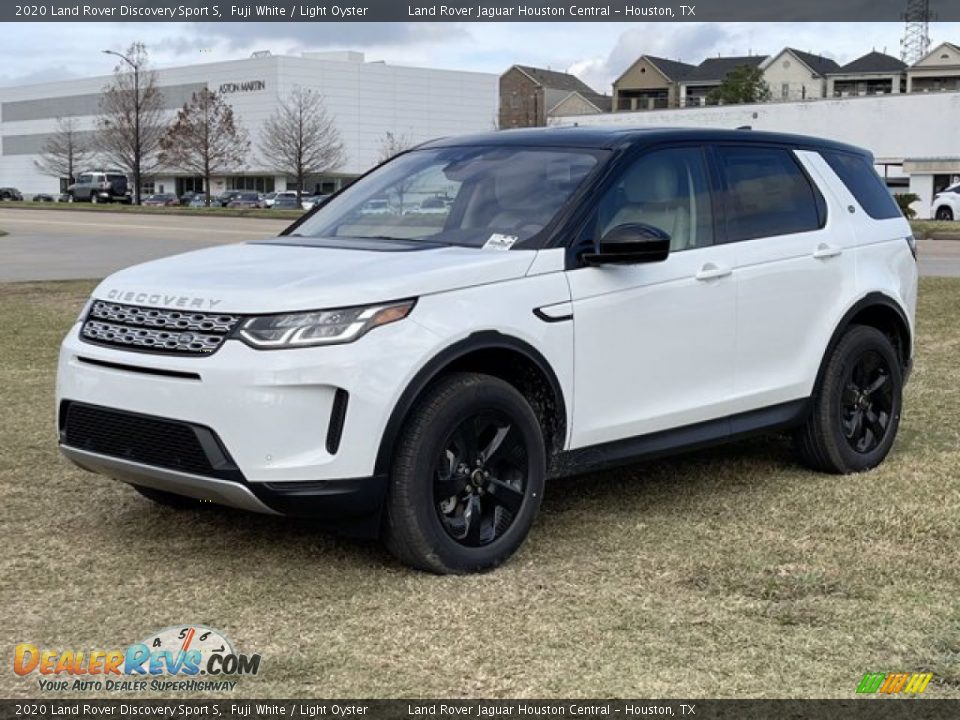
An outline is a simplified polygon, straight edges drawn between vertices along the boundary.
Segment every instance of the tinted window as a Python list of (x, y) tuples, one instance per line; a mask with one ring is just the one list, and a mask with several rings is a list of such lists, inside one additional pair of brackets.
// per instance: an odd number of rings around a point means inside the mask
[(698, 148), (672, 148), (652, 152), (637, 159), (601, 200), (598, 209), (598, 222), (595, 237), (600, 238), (615, 226), (624, 224), (643, 223), (656, 227), (670, 236), (672, 252), (710, 245), (713, 241), (713, 219), (707, 172), (702, 150)]
[(825, 202), (801, 169), (790, 151), (777, 148), (749, 147), (718, 147), (718, 154), (726, 188), (726, 208), (728, 241), (737, 241), (811, 231), (821, 228), (825, 217)]
[(900, 216), (901, 212), (882, 181), (873, 168), (863, 156), (833, 151), (822, 151), (821, 154), (868, 215), (875, 219), (886, 219)]

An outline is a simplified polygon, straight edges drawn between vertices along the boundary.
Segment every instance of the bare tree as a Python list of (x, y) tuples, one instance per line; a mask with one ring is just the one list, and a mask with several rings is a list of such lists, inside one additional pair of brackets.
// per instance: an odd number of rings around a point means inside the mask
[(277, 110), (263, 125), (260, 152), (266, 164), (275, 170), (295, 178), (298, 204), (301, 201), (306, 177), (330, 171), (340, 166), (347, 158), (333, 119), (329, 116), (321, 96), (313, 90), (296, 87), (280, 104)]
[(142, 182), (158, 167), (160, 143), (165, 131), (163, 112), (163, 98), (154, 72), (147, 70), (148, 54), (144, 45), (138, 42), (130, 45), (125, 54), (112, 51), (103, 51), (121, 58), (123, 63), (114, 68), (114, 80), (104, 89), (100, 104), (100, 114), (97, 120), (97, 140), (96, 149), (105, 161), (127, 172), (133, 178), (135, 203), (140, 204)]
[(84, 165), (91, 156), (90, 143), (85, 133), (77, 130), (77, 121), (73, 118), (57, 118), (57, 130), (47, 138), (42, 147), (39, 159), (34, 161), (35, 166), (43, 174), (59, 178), (66, 178), (71, 185), (75, 180), (76, 170)]
[(175, 121), (161, 140), (160, 162), (165, 166), (172, 166), (204, 178), (206, 206), (210, 205), (211, 175), (244, 166), (250, 147), (247, 132), (235, 119), (233, 109), (219, 94), (204, 88), (192, 95), (191, 99), (179, 110)]
[(412, 147), (414, 143), (408, 134), (397, 134), (390, 131), (386, 131), (380, 141), (379, 150), (378, 163), (382, 163), (400, 153)]

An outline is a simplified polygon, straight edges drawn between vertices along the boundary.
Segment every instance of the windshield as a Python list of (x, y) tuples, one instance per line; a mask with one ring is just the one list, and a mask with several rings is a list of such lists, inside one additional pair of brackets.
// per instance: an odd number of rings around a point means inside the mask
[(509, 246), (531, 238), (546, 227), (585, 178), (605, 156), (605, 152), (578, 148), (502, 147), (459, 147), (417, 150), (400, 156), (358, 181), (332, 199), (296, 229), (294, 234), (309, 237), (407, 240), (481, 247), (493, 237)]

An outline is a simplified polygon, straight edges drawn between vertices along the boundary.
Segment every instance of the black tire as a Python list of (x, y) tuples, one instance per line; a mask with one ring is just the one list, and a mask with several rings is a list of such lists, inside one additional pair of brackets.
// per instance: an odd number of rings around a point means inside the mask
[(938, 208), (935, 214), (935, 219), (939, 220), (948, 221), (952, 221), (954, 218), (953, 210), (949, 207), (943, 206)]
[(394, 452), (386, 510), (384, 537), (388, 549), (403, 562), (415, 568), (443, 575), (485, 571), (502, 563), (520, 547), (533, 523), (542, 500), (546, 469), (545, 446), (539, 420), (527, 400), (513, 386), (497, 378), (477, 373), (450, 373), (432, 385), (414, 407), (401, 432)]
[(197, 509), (201, 507), (202, 503), (197, 499), (160, 490), (143, 486), (133, 485), (134, 489), (142, 496), (158, 504), (171, 508), (180, 510)]
[(844, 334), (827, 360), (821, 380), (813, 395), (811, 413), (807, 422), (795, 433), (795, 441), (801, 460), (811, 468), (819, 471), (840, 474), (864, 471), (879, 465), (886, 457), (895, 439), (901, 415), (903, 381), (901, 368), (896, 349), (885, 335), (873, 327), (853, 325)]

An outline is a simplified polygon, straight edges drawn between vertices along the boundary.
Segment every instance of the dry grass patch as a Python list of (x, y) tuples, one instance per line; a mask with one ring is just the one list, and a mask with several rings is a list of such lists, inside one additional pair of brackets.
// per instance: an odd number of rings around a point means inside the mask
[[(218, 509), (179, 513), (153, 506), (117, 482), (78, 471), (59, 458), (54, 437), (53, 387), (57, 345), (90, 289), (89, 282), (0, 286), (0, 324), (7, 342), (0, 344), (0, 518), (7, 542), (0, 563), (0, 630), (8, 645), (27, 640), (54, 647), (94, 648), (134, 642), (158, 627), (198, 621), (224, 630), (242, 650), (263, 654), (262, 674), (237, 687), (242, 696), (730, 697), (749, 696), (850, 697), (864, 672), (930, 670), (937, 676), (925, 694), (960, 699), (960, 561), (957, 550), (960, 515), (960, 280), (922, 280), (916, 369), (907, 391), (901, 435), (888, 462), (874, 472), (846, 477), (813, 474), (795, 464), (788, 439), (774, 437), (549, 484), (541, 515), (527, 544), (509, 564), (488, 575), (458, 578), (428, 576), (399, 567), (378, 546), (335, 537), (309, 524)], [(9, 698), (34, 695), (36, 685), (0, 672), (0, 693)]]

